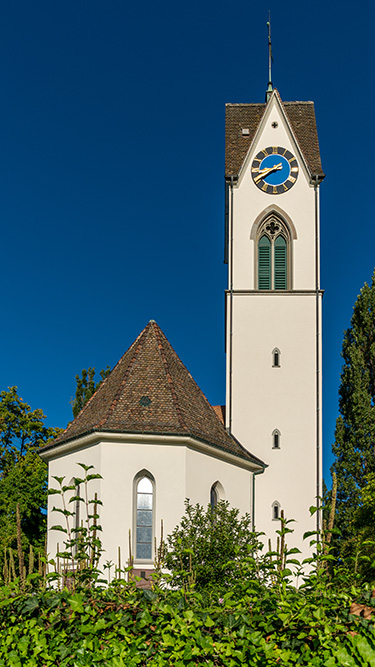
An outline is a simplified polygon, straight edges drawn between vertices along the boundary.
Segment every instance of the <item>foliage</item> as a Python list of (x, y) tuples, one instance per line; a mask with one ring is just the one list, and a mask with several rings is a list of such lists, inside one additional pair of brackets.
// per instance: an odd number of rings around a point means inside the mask
[[(85, 475), (66, 487), (63, 478), (55, 478), (58, 488), (51, 492), (61, 500), (56, 510), (64, 524), (56, 528), (64, 534), (65, 548), (48, 564), (49, 568), (18, 579), (13, 574), (0, 589), (0, 667), (88, 667), (92, 665), (111, 667), (158, 667), (172, 665), (179, 667), (217, 667), (295, 665), (323, 667), (375, 665), (375, 593), (370, 585), (361, 585), (336, 561), (330, 571), (325, 565), (334, 559), (321, 536), (311, 532), (311, 556), (303, 565), (309, 569), (298, 590), (290, 567), (301, 570), (295, 549), (288, 550), (285, 543), (292, 523), (281, 517), (276, 550), (264, 553), (260, 548), (259, 536), (250, 534), (248, 542), (232, 553), (234, 560), (223, 564), (214, 575), (217, 586), (211, 581), (210, 596), (206, 595), (208, 570), (203, 570), (202, 589), (198, 587), (192, 564), (200, 565), (193, 548), (199, 548), (208, 561), (217, 551), (216, 536), (224, 537), (223, 530), (235, 530), (242, 541), (249, 527), (224, 502), (211, 512), (187, 504), (185, 521), (190, 547), (182, 551), (182, 521), (170, 544), (176, 544), (177, 552), (171, 551), (177, 569), (173, 581), (176, 587), (170, 588), (171, 579), (161, 575), (153, 581), (151, 589), (138, 590), (133, 579), (126, 580), (127, 570), (118, 569), (112, 582), (104, 586), (97, 567), (101, 546), (97, 534), (97, 497), (90, 501), (87, 489), (90, 480), (98, 477), (89, 466), (79, 464)], [(86, 489), (80, 502), (86, 507), (86, 518), (81, 527), (73, 532), (74, 512), (68, 509), (70, 502), (73, 508), (78, 498), (75, 493), (77, 483)], [(184, 576), (184, 559), (188, 555), (189, 577)], [(230, 584), (223, 590), (223, 571)], [(209, 543), (204, 552), (201, 541)], [(74, 577), (69, 577), (69, 569), (74, 570)]]
[(199, 504), (192, 506), (187, 499), (185, 505), (185, 513), (180, 523), (167, 538), (167, 549), (165, 557), (165, 564), (172, 574), (172, 585), (179, 585), (193, 577), (198, 589), (214, 587), (216, 591), (221, 591), (229, 585), (234, 575), (233, 561), (239, 563), (242, 557), (247, 554), (248, 546), (257, 544), (257, 540), (251, 530), (251, 519), (249, 514), (240, 517), (239, 510), (229, 507), (229, 503), (221, 500), (214, 509), (209, 506), (206, 510)]
[(366, 283), (361, 290), (354, 307), (350, 326), (344, 335), (342, 354), (344, 361), (339, 392), (339, 403), (340, 415), (337, 419), (333, 452), (336, 458), (332, 468), (337, 474), (338, 491), (337, 496), (337, 513), (336, 524), (343, 536), (342, 540), (350, 551), (350, 543), (353, 533), (355, 512), (360, 500), (361, 489), (364, 488), (366, 475), (375, 471), (374, 443), (375, 439), (375, 271), (370, 286)]
[(110, 374), (111, 370), (107, 365), (106, 369), (102, 369), (99, 374), (101, 379), (96, 382), (95, 379), (95, 367), (89, 367), (88, 370), (83, 369), (80, 377), (77, 373), (76, 378), (76, 391), (74, 401), (72, 401), (72, 410), (74, 418), (77, 416), (80, 411), (100, 386), (106, 377)]
[[(60, 497), (60, 507), (54, 506), (52, 510), (63, 517), (62, 521), (63, 525), (59, 524), (52, 526), (50, 530), (56, 530), (63, 533), (63, 547), (56, 555), (56, 559), (48, 562), (54, 566), (56, 578), (59, 582), (61, 574), (73, 589), (78, 585), (83, 584), (91, 586), (95, 582), (101, 581), (98, 566), (102, 550), (102, 545), (98, 533), (102, 530), (98, 522), (99, 517), (98, 506), (102, 504), (95, 493), (94, 498), (89, 498), (88, 485), (91, 480), (101, 479), (101, 474), (90, 472), (94, 467), (79, 463), (80, 468), (84, 471), (84, 477), (74, 477), (71, 485), (64, 484), (64, 477), (52, 477), (58, 483), (58, 488), (50, 488), (48, 494)], [(84, 506), (85, 518), (80, 521), (78, 526), (76, 520), (77, 514), (76, 507), (78, 503)], [(83, 495), (77, 493), (77, 489), (83, 489)], [(79, 511), (78, 516), (82, 515)]]
[(15, 550), (17, 537), (16, 520), (16, 508), (18, 503), (20, 509), (24, 549), (28, 550), (30, 544), (38, 548), (43, 547), (45, 536), (45, 514), (42, 509), (46, 507), (47, 489), (47, 467), (36, 452), (39, 448), (58, 435), (60, 429), (46, 427), (44, 423), (45, 417), (41, 409), (32, 410), (17, 393), (17, 387), (11, 387), (6, 391), (0, 391), (0, 563), (3, 556), (4, 548)]
[(255, 550), (242, 556), (242, 567), (230, 588), (219, 597), (212, 596), (208, 605), (195, 586), (175, 590), (154, 585), (152, 590), (138, 590), (134, 583), (115, 578), (107, 587), (81, 585), (77, 590), (46, 586), (38, 575), (29, 575), (23, 592), (16, 583), (0, 587), (0, 667), (87, 667), (93, 665), (112, 667), (157, 667), (161, 666), (192, 667), (199, 665), (214, 667), (301, 665), (333, 667), (344, 665), (350, 667), (375, 664), (374, 598), (370, 586), (356, 587), (337, 570), (333, 579), (324, 566), (325, 556), (320, 541), (313, 542), (312, 571), (297, 590), (287, 568), (290, 555), (285, 549), (285, 535), (290, 531), (287, 521), (281, 520), (278, 542), (284, 546), (277, 554), (269, 553), (258, 559)]

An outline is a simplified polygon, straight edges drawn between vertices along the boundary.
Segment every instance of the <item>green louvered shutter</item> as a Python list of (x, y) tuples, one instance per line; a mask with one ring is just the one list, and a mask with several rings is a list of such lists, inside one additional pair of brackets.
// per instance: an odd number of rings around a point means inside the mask
[(283, 236), (278, 236), (275, 241), (274, 246), (274, 278), (275, 286), (274, 286), (276, 290), (287, 290), (287, 246), (286, 241)]
[(259, 241), (258, 248), (258, 289), (263, 290), (271, 290), (271, 245), (270, 241), (267, 236), (262, 236)]

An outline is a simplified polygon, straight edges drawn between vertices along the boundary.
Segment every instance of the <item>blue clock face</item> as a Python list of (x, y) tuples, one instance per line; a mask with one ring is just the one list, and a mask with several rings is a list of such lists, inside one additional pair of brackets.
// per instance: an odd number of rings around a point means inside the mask
[(297, 160), (290, 151), (281, 147), (268, 147), (257, 154), (252, 163), (251, 172), (253, 180), (256, 186), (267, 194), (281, 194), (287, 191), (293, 186), (297, 179), (299, 170)]

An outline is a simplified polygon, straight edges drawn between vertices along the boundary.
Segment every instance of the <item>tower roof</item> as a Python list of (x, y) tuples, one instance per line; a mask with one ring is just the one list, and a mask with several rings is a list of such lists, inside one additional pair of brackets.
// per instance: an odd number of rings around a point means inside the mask
[(74, 420), (70, 422), (64, 432), (53, 441), (41, 449), (42, 452), (68, 441), (92, 432), (141, 433), (164, 435), (186, 435), (207, 443), (220, 450), (227, 452), (258, 465), (264, 465), (258, 458), (252, 455), (232, 436), (228, 432), (159, 327), (154, 321), (150, 321)]
[[(226, 148), (225, 173), (226, 177), (237, 176), (243, 163), (260, 122), (267, 106), (267, 102), (257, 104), (226, 104)], [(314, 103), (310, 101), (296, 101), (294, 102), (282, 102), (283, 107), (307, 164), (312, 174), (322, 174), (322, 169), (316, 123), (314, 107)], [(249, 133), (245, 135), (241, 132), (243, 128), (249, 129)]]

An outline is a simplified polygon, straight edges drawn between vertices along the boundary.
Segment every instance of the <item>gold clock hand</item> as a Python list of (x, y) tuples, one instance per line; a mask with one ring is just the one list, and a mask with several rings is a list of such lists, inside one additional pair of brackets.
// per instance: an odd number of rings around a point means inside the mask
[(260, 181), (266, 175), (274, 171), (283, 169), (282, 168), (282, 163), (280, 163), (276, 165), (271, 166), (273, 167), (264, 168), (260, 170), (258, 175), (254, 178), (254, 182), (256, 183)]

